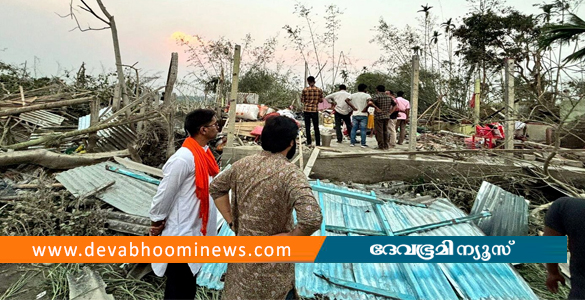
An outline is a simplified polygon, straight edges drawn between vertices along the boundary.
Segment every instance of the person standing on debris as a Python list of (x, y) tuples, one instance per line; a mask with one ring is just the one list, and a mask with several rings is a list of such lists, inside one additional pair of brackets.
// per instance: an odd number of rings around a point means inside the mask
[(315, 79), (313, 76), (309, 76), (307, 79), (308, 86), (302, 91), (301, 100), (304, 106), (304, 116), (306, 131), (307, 144), (309, 147), (312, 143), (311, 132), (311, 120), (313, 125), (315, 134), (315, 138), (316, 146), (320, 146), (319, 116), (318, 111), (318, 107), (319, 103), (323, 102), (323, 91), (319, 88), (315, 86)]
[(367, 114), (368, 101), (371, 100), (371, 96), (365, 92), (367, 88), (367, 85), (362, 83), (358, 85), (358, 92), (350, 95), (346, 102), (354, 111), (353, 115), (351, 135), (350, 136), (350, 146), (355, 146), (356, 142), (357, 129), (359, 128), (361, 136), (361, 147), (363, 148), (367, 147), (366, 140), (367, 132), (367, 120), (368, 112)]
[(379, 149), (384, 150), (389, 149), (390, 145), (390, 134), (389, 130), (391, 125), (389, 125), (390, 115), (395, 104), (394, 100), (389, 96), (385, 92), (385, 86), (379, 84), (376, 88), (377, 93), (373, 97), (369, 104), (375, 108), (374, 120), (375, 128), (375, 134)]
[[(322, 221), (321, 210), (306, 177), (300, 169), (289, 161), (295, 154), (298, 127), (294, 120), (284, 117), (274, 117), (267, 120), (261, 136), (263, 152), (239, 160), (215, 179), (211, 184), (210, 192), (213, 197), (220, 212), (236, 236), (309, 236), (319, 228)], [(279, 263), (275, 264), (261, 263), (229, 263), (227, 269), (223, 299), (295, 299), (295, 268), (293, 263)], [(295, 228), (293, 220), (293, 208), (296, 212), (297, 224)], [(231, 189), (231, 204), (228, 196)]]
[[(218, 123), (213, 110), (199, 109), (190, 113), (186, 116), (184, 128), (188, 135), (181, 147), (176, 153), (169, 158), (163, 168), (163, 178), (153, 199), (150, 211), (151, 226), (150, 231), (150, 236), (217, 236), (217, 212), (214, 202), (209, 195), (209, 183), (212, 178), (219, 173), (219, 167), (212, 153), (207, 144), (217, 136), (219, 129)], [(203, 264), (197, 263), (153, 263), (152, 268), (156, 275), (167, 277), (164, 299), (194, 299), (197, 287), (196, 276)]]
[(345, 123), (348, 132), (351, 132), (352, 128), (351, 120), (351, 116), (353, 109), (348, 105), (349, 100), (348, 99), (351, 94), (346, 91), (346, 87), (343, 83), (339, 87), (339, 91), (326, 96), (325, 98), (329, 103), (334, 102), (335, 106), (334, 110), (335, 110), (334, 116), (335, 120), (336, 135), (338, 143), (342, 143), (343, 138), (342, 127), (343, 123)]
[[(550, 207), (545, 217), (545, 221), (544, 236), (568, 236), (569, 251), (571, 255), (570, 262), (570, 269), (571, 289), (568, 299), (585, 299), (585, 224), (582, 219), (585, 214), (585, 199), (567, 197), (563, 197), (554, 201)], [(554, 293), (558, 293), (558, 282), (565, 284), (565, 280), (559, 269), (558, 263), (547, 263), (547, 275), (546, 284), (548, 289)]]
[(405, 92), (401, 91), (398, 91), (396, 101), (398, 113), (397, 122), (395, 127), (397, 131), (400, 130), (399, 138), (397, 144), (402, 145), (405, 139), (406, 133), (406, 124), (408, 124), (409, 117), (410, 113), (410, 104), (407, 99), (403, 98)]

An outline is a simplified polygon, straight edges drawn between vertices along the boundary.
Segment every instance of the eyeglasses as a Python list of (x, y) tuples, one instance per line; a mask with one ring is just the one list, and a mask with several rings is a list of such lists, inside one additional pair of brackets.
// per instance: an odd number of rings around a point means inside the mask
[(205, 127), (215, 127), (219, 128), (219, 124), (217, 121), (216, 123), (209, 125), (202, 126)]

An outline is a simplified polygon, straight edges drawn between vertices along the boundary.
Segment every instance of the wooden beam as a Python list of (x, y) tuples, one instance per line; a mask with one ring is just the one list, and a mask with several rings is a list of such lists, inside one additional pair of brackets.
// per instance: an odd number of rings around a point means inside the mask
[(308, 178), (309, 176), (311, 171), (317, 158), (318, 158), (320, 151), (320, 149), (318, 148), (314, 148), (308, 161), (307, 164), (304, 169), (304, 173)]

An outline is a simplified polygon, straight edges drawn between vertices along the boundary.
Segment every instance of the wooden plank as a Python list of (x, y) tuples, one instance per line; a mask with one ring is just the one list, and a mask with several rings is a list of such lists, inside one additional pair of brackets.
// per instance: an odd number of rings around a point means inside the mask
[(304, 173), (307, 177), (309, 176), (312, 169), (317, 158), (318, 158), (320, 151), (320, 149), (318, 148), (314, 148), (308, 161), (304, 169)]

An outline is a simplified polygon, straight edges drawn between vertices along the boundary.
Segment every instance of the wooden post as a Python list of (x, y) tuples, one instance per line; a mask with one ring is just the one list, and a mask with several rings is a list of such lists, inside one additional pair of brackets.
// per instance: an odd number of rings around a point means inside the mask
[[(98, 99), (94, 99), (94, 100), (90, 102), (90, 127), (94, 126), (99, 123), (99, 101)], [(93, 132), (89, 134), (87, 153), (88, 152), (94, 152), (98, 137), (97, 136), (97, 132)]]
[(480, 121), (480, 91), (481, 93), (480, 84), (480, 80), (478, 77), (475, 82), (474, 96), (474, 125), (479, 125)]
[[(167, 141), (167, 158), (170, 158), (175, 152), (175, 142), (174, 121), (175, 111), (173, 105), (176, 101), (176, 95), (177, 94), (173, 93), (168, 96), (169, 100), (167, 110), (168, 108), (167, 119), (168, 123), (167, 124), (168, 128), (167, 129), (168, 134)], [(165, 97), (165, 103), (167, 103), (167, 95)]]
[(163, 107), (166, 112), (167, 126), (167, 146), (166, 153), (167, 159), (171, 157), (175, 152), (174, 139), (174, 108), (172, 104), (175, 100), (175, 95), (173, 92), (174, 85), (177, 78), (178, 68), (178, 53), (173, 52), (171, 56), (171, 60), (165, 90)]
[(514, 149), (514, 133), (516, 117), (515, 114), (514, 102), (515, 98), (514, 91), (514, 77), (513, 75), (514, 59), (505, 59), (505, 91), (504, 96), (506, 104), (505, 134), (505, 149)]
[(234, 136), (235, 131), (236, 107), (238, 88), (239, 77), (240, 61), (240, 55), (241, 49), (240, 45), (235, 45), (234, 58), (233, 72), (232, 77), (232, 84), (229, 103), (229, 112), (228, 135), (227, 146), (229, 147), (233, 146)]
[[(419, 67), (420, 69), (419, 56), (414, 54), (412, 61), (412, 67), (411, 90), (411, 99), (410, 122), (409, 145), (409, 151), (415, 151), (417, 142), (417, 132), (418, 98), (419, 76)], [(416, 155), (413, 154), (408, 156), (411, 159), (415, 159)]]
[(177, 78), (178, 68), (178, 53), (174, 52), (173, 52), (171, 56), (171, 60), (168, 74), (167, 81), (165, 88), (165, 91), (164, 106), (168, 107), (171, 102), (174, 85)]
[(25, 100), (23, 88), (22, 86), (19, 86), (20, 95), (21, 95), (22, 106), (25, 106)]

